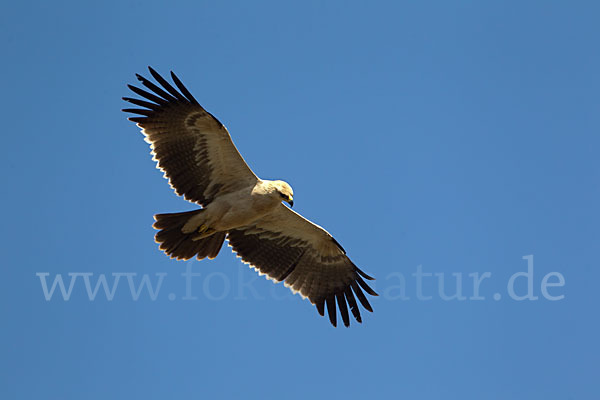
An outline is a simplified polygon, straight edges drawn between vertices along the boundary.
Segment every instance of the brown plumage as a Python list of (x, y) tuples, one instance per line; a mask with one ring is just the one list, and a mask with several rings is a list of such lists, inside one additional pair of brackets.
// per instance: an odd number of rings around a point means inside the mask
[(199, 210), (168, 214), (156, 214), (154, 227), (159, 231), (155, 237), (161, 249), (173, 259), (216, 258), (226, 237), (234, 252), (261, 274), (276, 282), (283, 281), (285, 285), (315, 305), (320, 315), (324, 315), (326, 307), (331, 324), (337, 325), (337, 306), (345, 326), (349, 326), (351, 313), (358, 322), (362, 321), (358, 303), (369, 311), (373, 311), (364, 293), (377, 295), (364, 281), (373, 279), (355, 266), (339, 243), (325, 230), (283, 205), (282, 200), (293, 205), (293, 191), (286, 182), (259, 179), (247, 165), (235, 147), (227, 130), (215, 117), (203, 109), (175, 75), (171, 73), (175, 88), (151, 68), (148, 69), (160, 86), (137, 74), (138, 79), (149, 91), (129, 85), (130, 89), (145, 100), (125, 97), (124, 100), (141, 107), (122, 110), (140, 115), (129, 119), (137, 123), (151, 146), (154, 159), (177, 194), (203, 207)]

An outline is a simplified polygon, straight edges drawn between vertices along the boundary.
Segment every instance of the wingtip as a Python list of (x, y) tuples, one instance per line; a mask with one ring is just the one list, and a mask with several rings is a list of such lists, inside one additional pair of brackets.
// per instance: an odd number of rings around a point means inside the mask
[(335, 296), (327, 296), (325, 300), (327, 308), (329, 319), (331, 324), (335, 327), (337, 327), (337, 316), (336, 301)]
[(373, 296), (378, 296), (376, 292), (371, 288), (368, 285), (360, 276), (356, 276), (356, 282), (369, 294)]
[(368, 280), (375, 280), (375, 278), (370, 276), (363, 271), (359, 268), (355, 266), (356, 267), (356, 271), (364, 278)]
[(154, 69), (150, 66), (148, 66), (148, 69), (150, 73), (154, 78), (158, 80), (160, 76), (161, 75), (157, 73), (155, 69)]
[(360, 276), (356, 281), (351, 282), (351, 287), (354, 292), (358, 298), (359, 301), (362, 305), (367, 311), (373, 312), (373, 310), (368, 300), (364, 294), (361, 289), (362, 284), (360, 287), (359, 284)]
[(347, 328), (351, 327), (350, 326), (350, 322), (349, 318), (345, 318), (344, 316), (343, 321), (343, 325)]
[(315, 305), (320, 316), (324, 316), (324, 309), (325, 305), (324, 303), (324, 299), (322, 300), (317, 300), (319, 301), (315, 302)]

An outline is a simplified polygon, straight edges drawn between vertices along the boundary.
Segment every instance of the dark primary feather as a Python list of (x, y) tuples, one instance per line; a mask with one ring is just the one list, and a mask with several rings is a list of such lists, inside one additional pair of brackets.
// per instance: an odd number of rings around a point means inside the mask
[(373, 310), (366, 297), (362, 292), (356, 282), (357, 281), (352, 281), (351, 284), (350, 284), (354, 292), (357, 296), (360, 302), (363, 306), (367, 310), (372, 312)]
[(337, 325), (336, 318), (335, 297), (334, 295), (329, 295), (326, 299), (327, 308), (330, 322), (335, 328)]
[(197, 101), (187, 89), (175, 74), (171, 71), (171, 76), (174, 82), (181, 92), (187, 99), (190, 103), (197, 105), (200, 105)]
[(344, 289), (344, 293), (346, 300), (350, 307), (352, 313), (355, 318), (359, 323), (362, 322), (360, 312), (354, 296), (350, 287), (351, 286), (349, 286)]
[(325, 261), (318, 256), (309, 244), (281, 233), (277, 236), (271, 235), (261, 235), (260, 229), (256, 225), (230, 231), (227, 238), (231, 247), (243, 261), (250, 264), (261, 273), (278, 282), (283, 280), (287, 286), (305, 296), (315, 305), (318, 312), (321, 316), (325, 316), (325, 304), (331, 324), (337, 326), (336, 303), (345, 326), (350, 326), (349, 309), (357, 323), (362, 321), (359, 308), (354, 295), (367, 311), (373, 310), (362, 290), (373, 296), (377, 296), (376, 292), (372, 290), (362, 278), (361, 275), (373, 280), (353, 264), (346, 255), (342, 253), (332, 259)]
[(145, 98), (154, 102), (158, 105), (163, 105), (168, 104), (168, 101), (161, 98), (155, 95), (135, 86), (131, 85), (128, 84), (127, 87), (135, 93)]
[[(158, 85), (138, 74), (135, 75), (146, 89), (128, 85), (131, 90), (142, 98), (123, 97), (125, 101), (141, 108), (127, 108), (122, 111), (138, 115), (128, 119), (140, 125), (147, 139), (151, 143), (155, 160), (177, 194), (185, 197), (185, 199), (206, 206), (221, 192), (234, 189), (236, 185), (241, 186), (249, 185), (256, 178), (237, 151), (223, 125), (212, 115), (202, 108), (173, 72), (171, 75), (179, 91), (153, 69), (149, 67), (150, 74), (157, 81)], [(215, 168), (219, 169), (219, 174), (215, 174)]]
[(148, 67), (151, 74), (157, 81), (159, 83), (173, 96), (179, 100), (185, 102), (189, 101), (183, 96), (183, 95), (176, 90), (161, 76), (152, 68)]
[(122, 99), (130, 103), (143, 107), (145, 107), (151, 110), (157, 110), (161, 107), (157, 104), (153, 103), (142, 100), (136, 99), (135, 98), (123, 97)]
[(152, 116), (155, 112), (154, 110), (140, 109), (123, 109), (122, 111), (124, 112), (133, 113), (146, 116)]
[[(165, 99), (170, 102), (177, 102), (177, 98), (170, 95), (162, 89), (147, 79), (142, 76), (138, 74), (136, 74), (137, 79), (145, 86), (164, 99)], [(150, 67), (148, 68), (152, 71)]]
[(344, 295), (342, 291), (338, 291), (335, 296), (336, 296), (338, 306), (345, 326), (349, 326), (349, 317), (346, 300), (345, 301)]

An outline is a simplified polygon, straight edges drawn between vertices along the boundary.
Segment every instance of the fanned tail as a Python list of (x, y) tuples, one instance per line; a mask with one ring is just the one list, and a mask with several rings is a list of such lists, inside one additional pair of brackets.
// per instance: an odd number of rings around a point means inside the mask
[(159, 248), (172, 258), (180, 260), (187, 260), (196, 256), (200, 260), (206, 257), (213, 260), (218, 254), (226, 236), (226, 232), (217, 232), (209, 237), (193, 240), (198, 237), (196, 232), (187, 233), (183, 233), (182, 228), (191, 217), (204, 211), (201, 209), (185, 212), (162, 214), (157, 214), (154, 216), (155, 220), (153, 227), (159, 231), (155, 236), (155, 241), (160, 244)]

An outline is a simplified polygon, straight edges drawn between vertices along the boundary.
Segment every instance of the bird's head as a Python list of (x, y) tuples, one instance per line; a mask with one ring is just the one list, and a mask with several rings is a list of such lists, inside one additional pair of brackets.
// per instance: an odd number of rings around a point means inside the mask
[(278, 180), (272, 182), (276, 192), (281, 198), (284, 201), (290, 204), (290, 207), (293, 207), (293, 191), (290, 185), (287, 183), (283, 181)]

